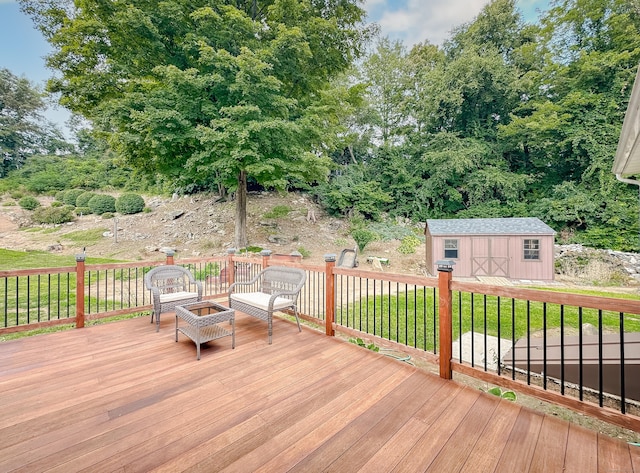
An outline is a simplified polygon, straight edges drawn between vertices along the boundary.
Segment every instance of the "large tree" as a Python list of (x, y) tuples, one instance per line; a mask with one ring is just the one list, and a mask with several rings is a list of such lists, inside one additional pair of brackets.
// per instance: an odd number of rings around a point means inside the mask
[(236, 246), (246, 246), (246, 192), (248, 179), (267, 187), (283, 189), (292, 182), (313, 182), (324, 178), (331, 162), (326, 157), (327, 143), (338, 122), (339, 105), (327, 91), (330, 79), (351, 64), (372, 31), (363, 24), (364, 12), (359, 6), (363, 0), (176, 0), (168, 1), (52, 0), (47, 2), (20, 0), (23, 9), (31, 16), (54, 48), (47, 65), (60, 72), (60, 78), (49, 81), (50, 90), (60, 93), (61, 103), (87, 118), (108, 137), (110, 143), (132, 166), (152, 173), (159, 172), (183, 186), (216, 186), (236, 191)]
[(19, 169), (28, 157), (36, 154), (68, 151), (71, 147), (65, 143), (61, 133), (58, 129), (43, 118), (42, 113), (46, 107), (42, 92), (26, 78), (16, 76), (7, 69), (0, 69), (0, 178), (5, 176), (11, 170)]

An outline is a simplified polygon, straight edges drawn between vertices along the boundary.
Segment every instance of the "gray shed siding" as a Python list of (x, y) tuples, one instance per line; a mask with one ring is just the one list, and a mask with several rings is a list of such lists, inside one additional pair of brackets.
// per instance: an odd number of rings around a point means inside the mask
[[(459, 277), (498, 276), (516, 279), (553, 280), (555, 272), (554, 263), (554, 230), (537, 218), (493, 218), (489, 219), (462, 219), (428, 220), (425, 228), (426, 244), (426, 264), (434, 276), (437, 272), (436, 260), (451, 259), (455, 262), (453, 275)], [(445, 256), (445, 241), (450, 241), (448, 256)], [(450, 256), (457, 253), (457, 257)]]

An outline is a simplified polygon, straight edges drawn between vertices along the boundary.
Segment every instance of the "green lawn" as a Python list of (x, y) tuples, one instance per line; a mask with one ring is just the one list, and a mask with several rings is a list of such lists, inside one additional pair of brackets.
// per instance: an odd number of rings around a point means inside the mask
[[(618, 332), (620, 327), (620, 313), (604, 311), (600, 314), (597, 310), (550, 304), (475, 294), (453, 292), (453, 338), (457, 339), (461, 333), (473, 331), (503, 338), (517, 340), (531, 333), (543, 330), (552, 331), (564, 327), (566, 333), (578, 333), (579, 324), (590, 324), (597, 328), (601, 324), (605, 332)], [(335, 312), (338, 323), (387, 339), (433, 352), (439, 326), (434, 318), (434, 308), (437, 304), (437, 296), (431, 288), (426, 290), (409, 291), (405, 294), (370, 297)], [(633, 314), (624, 314), (624, 332), (640, 332), (640, 316)], [(584, 294), (613, 297), (612, 293), (589, 290)], [(637, 295), (615, 294), (615, 297), (636, 300), (640, 299)]]
[[(71, 318), (75, 316), (76, 304), (76, 273), (72, 271), (67, 273), (13, 277), (0, 280), (0, 326), (12, 326), (57, 319)], [(17, 251), (0, 249), (0, 270), (34, 269), (43, 268), (72, 267), (76, 265), (74, 256), (53, 254), (36, 251)], [(42, 333), (47, 333), (71, 328), (74, 324), (70, 324), (1, 336), (0, 341)], [(87, 307), (98, 308), (105, 310), (117, 309), (116, 302), (112, 301), (112, 306), (102, 307), (97, 304), (106, 304), (92, 296), (86, 298)], [(114, 280), (128, 280), (129, 270), (112, 270), (109, 277)], [(103, 258), (87, 258), (87, 264), (115, 263), (120, 261)], [(98, 277), (95, 271), (85, 273), (85, 280), (97, 281)], [(129, 318), (142, 314), (135, 314), (123, 317)], [(102, 278), (106, 277), (103, 269)], [(103, 321), (115, 320), (110, 318)]]
[[(57, 255), (42, 251), (20, 251), (0, 249), (0, 270), (7, 270), (28, 269), (57, 267), (76, 266), (75, 257), (71, 255)], [(123, 261), (103, 258), (96, 258), (88, 257), (85, 262), (88, 264), (116, 263)]]

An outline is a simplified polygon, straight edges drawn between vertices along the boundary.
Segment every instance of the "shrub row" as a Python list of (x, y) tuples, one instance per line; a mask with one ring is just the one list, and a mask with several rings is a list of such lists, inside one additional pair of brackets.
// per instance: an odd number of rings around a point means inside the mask
[(76, 208), (76, 214), (88, 214), (92, 213), (101, 215), (107, 212), (113, 213), (118, 212), (122, 214), (135, 214), (143, 211), (145, 206), (144, 200), (140, 195), (133, 193), (125, 193), (116, 199), (110, 195), (97, 193), (80, 189), (70, 189), (56, 193), (55, 198), (58, 201)]

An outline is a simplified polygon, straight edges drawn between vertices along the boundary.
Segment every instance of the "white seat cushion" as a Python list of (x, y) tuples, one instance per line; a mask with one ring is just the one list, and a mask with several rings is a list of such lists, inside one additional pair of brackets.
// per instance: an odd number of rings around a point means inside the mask
[(172, 302), (180, 300), (189, 299), (197, 299), (199, 293), (195, 292), (191, 292), (181, 291), (182, 292), (169, 293), (160, 295), (160, 302), (163, 303)]
[[(233, 293), (230, 299), (256, 307), (265, 311), (268, 311), (268, 306), (271, 295), (260, 292), (253, 292), (249, 293)], [(293, 301), (287, 298), (281, 297), (277, 297), (274, 302), (273, 307), (274, 310), (279, 310), (293, 305)]]

